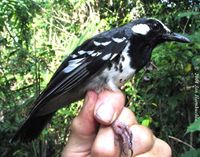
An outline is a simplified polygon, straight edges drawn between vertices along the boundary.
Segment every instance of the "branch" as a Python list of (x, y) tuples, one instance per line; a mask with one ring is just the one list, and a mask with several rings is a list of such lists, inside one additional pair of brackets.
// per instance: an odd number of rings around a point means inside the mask
[(15, 92), (18, 91), (25, 90), (26, 89), (34, 86), (34, 84), (29, 84), (31, 85), (25, 86), (15, 90)]
[(177, 138), (172, 136), (167, 136), (171, 139), (173, 139), (173, 140), (183, 144), (187, 146), (192, 149), (193, 149), (195, 148), (191, 145)]

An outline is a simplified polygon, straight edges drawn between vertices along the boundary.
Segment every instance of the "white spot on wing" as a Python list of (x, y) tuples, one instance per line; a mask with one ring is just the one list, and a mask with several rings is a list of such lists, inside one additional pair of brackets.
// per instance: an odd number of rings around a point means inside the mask
[(72, 59), (73, 58), (76, 58), (78, 56), (75, 54), (71, 54)]
[(112, 40), (118, 43), (120, 43), (124, 41), (125, 40), (127, 39), (124, 37), (122, 38), (112, 38)]
[(95, 50), (91, 51), (87, 51), (86, 53), (89, 55), (91, 55), (94, 51)]
[(79, 58), (77, 59), (73, 59), (68, 61), (69, 64), (76, 63), (78, 63), (84, 59), (85, 58)]
[(132, 28), (132, 31), (135, 33), (145, 35), (150, 31), (150, 27), (146, 24), (136, 24), (138, 25), (134, 25)]
[(102, 54), (102, 52), (97, 52), (96, 56), (97, 55), (98, 56)]
[(97, 55), (96, 53), (92, 53), (91, 56), (93, 57)]
[(77, 59), (69, 60), (68, 63), (69, 63), (67, 67), (63, 69), (63, 72), (68, 73), (70, 72), (80, 65), (81, 65), (82, 62), (81, 61), (85, 58), (81, 58)]
[(106, 41), (108, 42), (103, 42), (102, 45), (105, 46), (106, 46), (112, 42), (110, 41)]
[(94, 45), (99, 46), (102, 44), (96, 41), (94, 41)]
[(79, 53), (81, 55), (86, 53), (86, 51), (82, 50), (78, 51), (78, 55)]
[[(80, 50), (79, 52), (78, 50), (78, 54), (81, 55), (86, 54), (91, 55), (94, 51), (95, 50), (89, 51)], [(72, 58), (74, 58), (78, 56), (74, 54), (73, 56), (72, 54)]]
[(103, 60), (106, 60), (110, 58), (111, 54), (112, 53), (109, 53), (102, 57)]
[(99, 46), (101, 45), (105, 46), (111, 43), (111, 41), (104, 42), (100, 43), (101, 42), (94, 41), (94, 45)]
[(91, 54), (92, 57), (101, 55), (103, 53), (101, 52), (96, 52)]
[(117, 56), (119, 54), (116, 53), (112, 55), (111, 60)]

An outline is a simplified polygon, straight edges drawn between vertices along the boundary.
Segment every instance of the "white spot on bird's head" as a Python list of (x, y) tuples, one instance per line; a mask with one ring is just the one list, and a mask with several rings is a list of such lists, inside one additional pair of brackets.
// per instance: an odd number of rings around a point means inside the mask
[(132, 28), (132, 31), (135, 33), (145, 35), (150, 31), (150, 27), (146, 24), (136, 24), (138, 25), (134, 25)]

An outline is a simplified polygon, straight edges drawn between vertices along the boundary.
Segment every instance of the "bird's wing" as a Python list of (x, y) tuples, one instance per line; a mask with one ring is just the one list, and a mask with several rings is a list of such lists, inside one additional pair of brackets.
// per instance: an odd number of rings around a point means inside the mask
[(121, 34), (116, 34), (116, 37), (106, 37), (98, 36), (88, 40), (84, 42), (81, 46), (77, 47), (74, 51), (60, 66), (51, 79), (45, 90), (42, 92), (36, 101), (31, 113), (40, 108), (50, 99), (64, 92), (68, 92), (82, 83), (100, 71), (111, 61), (121, 54), (121, 53), (127, 44), (128, 41), (126, 37), (122, 36), (122, 32)]

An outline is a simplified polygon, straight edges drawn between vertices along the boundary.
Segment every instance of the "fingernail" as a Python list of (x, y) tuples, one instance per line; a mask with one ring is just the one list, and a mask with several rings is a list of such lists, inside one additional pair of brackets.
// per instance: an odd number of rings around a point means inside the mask
[(111, 123), (113, 119), (114, 111), (113, 107), (111, 105), (105, 104), (103, 104), (105, 103), (101, 104), (97, 110), (97, 118), (102, 121), (106, 123)]

